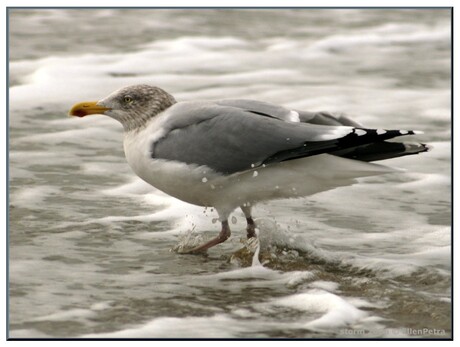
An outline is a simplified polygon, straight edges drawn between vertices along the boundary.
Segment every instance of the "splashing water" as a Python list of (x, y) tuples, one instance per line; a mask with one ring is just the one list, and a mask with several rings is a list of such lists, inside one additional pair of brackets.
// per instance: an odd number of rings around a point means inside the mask
[(256, 236), (254, 239), (255, 240), (254, 242), (256, 245), (256, 247), (253, 258), (252, 259), (252, 267), (261, 267), (262, 265), (260, 262), (259, 258), (260, 248), (260, 244), (258, 236), (259, 236), (259, 228), (255, 228), (255, 232)]

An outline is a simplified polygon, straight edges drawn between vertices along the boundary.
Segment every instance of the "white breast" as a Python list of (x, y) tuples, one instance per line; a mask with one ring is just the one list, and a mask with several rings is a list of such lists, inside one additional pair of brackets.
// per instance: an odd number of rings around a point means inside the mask
[(149, 126), (138, 132), (133, 131), (125, 134), (124, 141), (124, 149), (126, 158), (128, 163), (134, 172), (142, 179), (156, 188), (174, 197), (193, 204), (205, 206), (213, 206), (217, 195), (216, 187), (211, 185), (209, 182), (221, 176), (208, 167), (183, 163), (176, 161), (152, 158), (152, 154), (154, 143), (160, 139), (165, 133), (164, 129), (154, 122), (150, 122)]

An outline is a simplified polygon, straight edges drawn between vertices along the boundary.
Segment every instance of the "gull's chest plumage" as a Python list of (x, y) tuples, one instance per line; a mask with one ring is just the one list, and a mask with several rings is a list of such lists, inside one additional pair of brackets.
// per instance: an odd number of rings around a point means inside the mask
[(142, 179), (156, 188), (172, 196), (193, 204), (208, 206), (214, 205), (216, 193), (207, 181), (216, 178), (217, 174), (207, 167), (175, 161), (154, 158), (152, 155), (155, 144), (164, 134), (162, 127), (155, 129), (148, 127), (137, 132), (130, 132), (125, 134), (124, 141), (124, 150), (127, 161), (134, 172)]

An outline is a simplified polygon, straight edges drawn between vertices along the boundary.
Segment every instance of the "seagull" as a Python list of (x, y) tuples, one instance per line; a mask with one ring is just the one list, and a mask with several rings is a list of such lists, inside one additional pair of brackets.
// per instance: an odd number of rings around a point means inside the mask
[(124, 129), (124, 151), (128, 164), (141, 179), (160, 190), (176, 198), (192, 204), (216, 208), (221, 224), (221, 231), (215, 238), (191, 249), (186, 253), (200, 253), (227, 240), (231, 234), (228, 221), (230, 214), (239, 207), (247, 219), (247, 238), (256, 237), (256, 226), (252, 214), (252, 207), (257, 203), (276, 199), (297, 198), (356, 183), (356, 178), (395, 172), (395, 169), (370, 162), (429, 151), (429, 146), (421, 143), (407, 143), (386, 141), (399, 136), (419, 134), (420, 132), (409, 130), (368, 129), (344, 115), (337, 115), (327, 112), (310, 112), (291, 109), (265, 102), (245, 99), (226, 99), (211, 101), (185, 101), (177, 102), (173, 96), (159, 87), (142, 84), (124, 87), (97, 101), (76, 103), (69, 111), (69, 115), (79, 117), (97, 114), (106, 115), (120, 122)]

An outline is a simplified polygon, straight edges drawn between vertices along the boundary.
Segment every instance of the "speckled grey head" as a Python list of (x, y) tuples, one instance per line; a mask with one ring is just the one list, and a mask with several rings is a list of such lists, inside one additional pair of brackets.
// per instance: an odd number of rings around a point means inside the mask
[(119, 121), (123, 126), (126, 132), (144, 126), (146, 122), (177, 102), (173, 96), (160, 88), (148, 85), (142, 84), (140, 85), (135, 85), (122, 88), (112, 93), (108, 96), (96, 103), (97, 105), (110, 109), (103, 113)]

